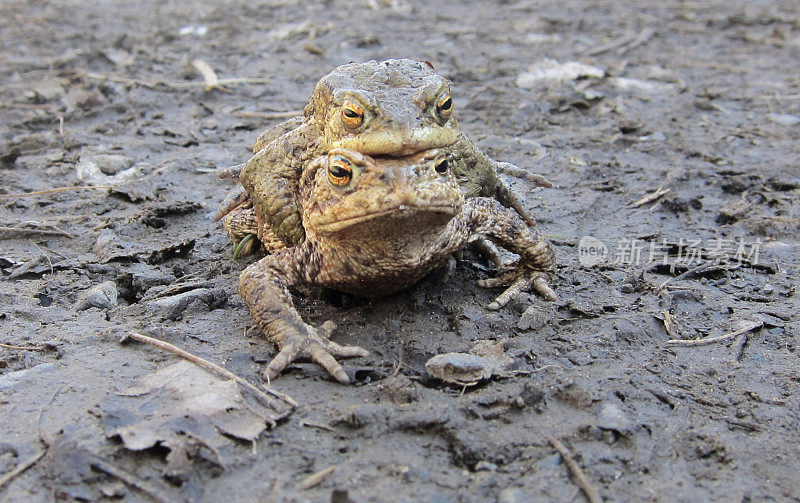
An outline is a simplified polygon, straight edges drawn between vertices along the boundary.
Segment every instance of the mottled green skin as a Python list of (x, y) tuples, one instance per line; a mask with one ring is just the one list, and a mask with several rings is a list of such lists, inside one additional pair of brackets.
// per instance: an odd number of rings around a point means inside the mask
[(270, 380), (296, 358), (303, 355), (321, 363), (339, 382), (348, 382), (348, 376), (334, 358), (367, 355), (362, 348), (341, 346), (327, 339), (335, 325), (329, 322), (318, 328), (306, 324), (293, 306), (289, 287), (300, 284), (323, 286), (362, 295), (373, 296), (392, 293), (415, 282), (441, 261), (472, 240), (488, 238), (520, 256), (513, 272), (503, 278), (515, 283), (488, 307), (498, 309), (523, 287), (532, 286), (547, 299), (556, 296), (547, 284), (547, 273), (554, 266), (554, 253), (550, 244), (514, 212), (502, 207), (494, 198), (465, 198), (453, 171), (437, 171), (445, 154), (435, 149), (403, 158), (373, 158), (345, 149), (334, 149), (330, 155), (344, 155), (353, 160), (354, 169), (351, 183), (347, 187), (334, 186), (327, 176), (328, 156), (313, 160), (299, 182), (297, 200), (307, 238), (298, 245), (278, 250), (246, 268), (240, 276), (239, 291), (258, 327), (281, 349), (264, 373)]

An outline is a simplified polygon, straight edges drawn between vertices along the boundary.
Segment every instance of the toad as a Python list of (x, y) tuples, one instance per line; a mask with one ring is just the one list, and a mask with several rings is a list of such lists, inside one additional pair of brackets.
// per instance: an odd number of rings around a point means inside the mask
[(298, 116), (264, 131), (254, 143), (252, 158), (241, 167), (223, 175), (239, 179), (243, 188), (240, 192), (231, 194), (220, 206), (217, 219), (223, 218), (225, 229), (235, 243), (250, 235), (257, 235), (269, 251), (302, 243), (305, 232), (297, 202), (298, 182), (309, 161), (336, 148), (344, 148), (371, 156), (401, 157), (436, 148), (449, 148), (450, 167), (467, 195), (493, 197), (507, 207), (512, 207), (532, 226), (535, 222), (527, 214), (517, 198), (496, 174), (498, 170), (527, 179), (540, 186), (550, 186), (548, 181), (511, 164), (492, 161), (457, 126), (454, 100), (451, 94), (450, 82), (436, 73), (430, 64), (405, 59), (351, 63), (336, 68), (317, 83), (302, 116)]
[(308, 162), (299, 179), (296, 206), (300, 212), (306, 239), (298, 244), (280, 249), (247, 267), (240, 276), (238, 289), (259, 329), (280, 349), (262, 375), (271, 380), (298, 357), (310, 358), (320, 364), (339, 382), (348, 383), (349, 377), (335, 358), (364, 356), (368, 353), (360, 347), (340, 345), (328, 339), (336, 324), (330, 320), (317, 327), (307, 324), (294, 307), (288, 288), (301, 284), (331, 288), (360, 295), (379, 296), (395, 292), (415, 282), (446, 258), (470, 241), (487, 238), (519, 256), (510, 271), (496, 278), (484, 280), (483, 286), (511, 285), (486, 307), (498, 310), (521, 290), (531, 287), (546, 299), (555, 300), (555, 294), (548, 282), (548, 274), (554, 266), (554, 252), (548, 241), (542, 237), (515, 212), (504, 207), (493, 198), (465, 197), (442, 149), (431, 149), (401, 157), (371, 157), (353, 149), (334, 147), (327, 153)]

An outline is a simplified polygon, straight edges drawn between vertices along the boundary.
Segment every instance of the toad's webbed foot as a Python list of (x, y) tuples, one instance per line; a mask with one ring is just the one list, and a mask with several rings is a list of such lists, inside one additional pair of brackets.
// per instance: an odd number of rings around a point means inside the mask
[(501, 286), (508, 286), (494, 301), (487, 305), (487, 309), (492, 310), (498, 310), (505, 306), (511, 299), (522, 292), (532, 288), (536, 293), (546, 300), (550, 301), (554, 301), (558, 299), (557, 295), (550, 285), (547, 273), (539, 270), (523, 268), (510, 271), (498, 277), (478, 281), (479, 286), (490, 288)]
[(303, 321), (293, 304), (288, 287), (302, 282), (300, 271), (295, 265), (300, 257), (307, 257), (308, 249), (291, 248), (278, 251), (247, 267), (240, 276), (238, 289), (259, 329), (278, 346), (279, 351), (261, 375), (266, 379), (273, 379), (289, 364), (301, 357), (306, 357), (320, 364), (339, 382), (348, 384), (349, 378), (335, 358), (364, 356), (368, 354), (366, 350), (355, 346), (344, 346), (329, 340), (329, 336), (336, 327), (335, 322), (327, 321), (319, 327), (314, 327)]
[(344, 370), (335, 358), (368, 356), (368, 352), (359, 346), (344, 346), (329, 340), (330, 333), (337, 327), (333, 321), (327, 321), (318, 328), (307, 325), (301, 330), (283, 334), (282, 340), (278, 343), (280, 350), (261, 374), (266, 381), (274, 378), (288, 365), (299, 358), (305, 357), (320, 364), (339, 382), (345, 384), (349, 383), (349, 378)]
[(550, 301), (557, 300), (557, 295), (549, 284), (549, 272), (553, 269), (555, 262), (555, 254), (551, 244), (537, 232), (535, 227), (527, 225), (516, 213), (501, 206), (497, 201), (487, 198), (472, 198), (468, 203), (467, 217), (473, 226), (474, 231), (485, 236), (520, 257), (517, 261), (510, 264), (511, 270), (495, 278), (480, 281), (479, 285), (485, 287), (507, 286), (506, 290), (486, 307), (491, 310), (498, 310), (507, 304), (513, 297), (526, 290), (531, 288), (545, 299)]

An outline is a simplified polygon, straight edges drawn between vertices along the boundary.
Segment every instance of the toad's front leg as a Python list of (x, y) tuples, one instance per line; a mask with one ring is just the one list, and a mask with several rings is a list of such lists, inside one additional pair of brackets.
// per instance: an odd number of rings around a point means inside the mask
[(343, 346), (329, 340), (330, 334), (337, 325), (329, 320), (319, 327), (314, 327), (304, 322), (294, 307), (288, 287), (303, 281), (296, 269), (290, 265), (299, 257), (301, 250), (297, 247), (280, 251), (248, 266), (240, 275), (238, 290), (248, 307), (252, 317), (258, 327), (269, 339), (277, 344), (280, 351), (269, 364), (262, 374), (265, 379), (271, 379), (278, 375), (287, 365), (300, 357), (306, 357), (320, 364), (339, 382), (348, 384), (349, 378), (335, 357), (347, 357), (366, 356), (368, 351), (356, 346)]
[(549, 241), (540, 235), (535, 227), (527, 225), (517, 213), (501, 206), (495, 199), (479, 197), (468, 199), (461, 214), (474, 236), (484, 236), (510, 251), (520, 256), (511, 271), (497, 278), (481, 281), (481, 286), (491, 287), (505, 285), (511, 285), (486, 307), (493, 310), (499, 309), (516, 295), (531, 287), (546, 300), (556, 300), (557, 296), (549, 284), (549, 273), (553, 270), (555, 263), (555, 253)]

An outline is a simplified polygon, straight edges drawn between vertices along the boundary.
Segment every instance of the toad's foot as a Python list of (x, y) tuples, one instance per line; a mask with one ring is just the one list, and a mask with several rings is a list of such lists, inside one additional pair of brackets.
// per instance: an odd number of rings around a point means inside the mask
[(320, 364), (339, 382), (345, 384), (350, 382), (349, 378), (344, 370), (335, 358), (356, 357), (368, 356), (368, 352), (359, 346), (344, 346), (329, 340), (330, 335), (337, 325), (331, 321), (327, 321), (322, 325), (318, 329), (306, 324), (302, 331), (293, 329), (290, 333), (282, 334), (279, 344), (280, 351), (261, 374), (266, 381), (274, 378), (288, 365), (297, 359), (303, 357), (308, 358)]
[(492, 310), (498, 310), (505, 306), (511, 299), (522, 292), (531, 288), (539, 295), (546, 300), (550, 301), (554, 301), (558, 299), (557, 295), (550, 285), (547, 273), (537, 270), (531, 270), (526, 268), (523, 268), (508, 272), (496, 278), (492, 278), (478, 281), (478, 286), (490, 288), (509, 285), (494, 301), (487, 305), (487, 309)]
[(239, 292), (248, 308), (255, 323), (264, 334), (278, 346), (279, 352), (261, 375), (268, 380), (275, 378), (287, 365), (299, 357), (307, 357), (323, 366), (338, 382), (349, 383), (349, 378), (334, 357), (348, 357), (365, 356), (369, 353), (360, 347), (340, 345), (329, 340), (329, 336), (336, 326), (334, 322), (329, 321), (318, 327), (314, 327), (304, 322), (294, 307), (288, 288), (301, 282), (303, 269), (296, 266), (304, 256), (307, 260), (312, 251), (308, 245), (295, 248), (280, 250), (248, 266), (240, 275)]
[(555, 253), (550, 243), (543, 237), (539, 235), (535, 227), (527, 225), (515, 212), (505, 209), (496, 201), (486, 198), (471, 198), (465, 206), (464, 217), (472, 224), (475, 233), (487, 237), (497, 244), (518, 255), (519, 259), (511, 264), (511, 271), (501, 275), (497, 278), (479, 281), (479, 285), (484, 287), (507, 286), (509, 287), (486, 307), (491, 310), (498, 310), (508, 303), (510, 299), (527, 289), (531, 288), (544, 298), (551, 301), (558, 298), (550, 286), (548, 273), (553, 270), (555, 263)]

